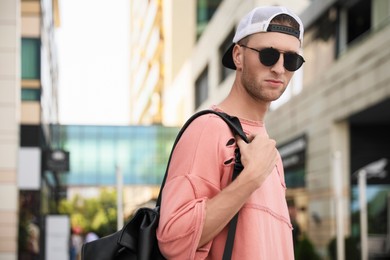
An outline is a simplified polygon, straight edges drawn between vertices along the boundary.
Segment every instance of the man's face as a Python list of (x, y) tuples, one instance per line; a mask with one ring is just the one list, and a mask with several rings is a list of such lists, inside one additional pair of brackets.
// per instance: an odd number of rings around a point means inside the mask
[[(271, 66), (266, 66), (261, 63), (259, 59), (259, 53), (248, 48), (238, 47), (241, 54), (240, 64), (238, 64), (237, 70), (241, 71), (241, 83), (248, 95), (257, 101), (260, 101), (268, 103), (277, 99), (283, 94), (294, 72), (286, 70), (283, 65), (285, 55), (281, 54), (277, 63)], [(271, 47), (280, 51), (281, 52), (294, 52), (298, 53), (300, 44), (299, 40), (293, 36), (276, 32), (269, 32), (265, 33), (259, 33), (251, 35), (245, 46), (259, 50)]]

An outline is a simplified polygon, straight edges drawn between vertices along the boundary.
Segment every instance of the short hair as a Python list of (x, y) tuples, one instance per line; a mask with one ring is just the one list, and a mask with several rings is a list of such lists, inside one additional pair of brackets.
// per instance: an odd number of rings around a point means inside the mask
[[(272, 19), (270, 23), (271, 24), (283, 25), (294, 28), (294, 29), (299, 30), (300, 28), (299, 24), (292, 16), (285, 14), (279, 14)], [(239, 41), (238, 44), (241, 45), (241, 44), (245, 45), (248, 43), (250, 35), (248, 35)]]
[(294, 18), (289, 15), (285, 14), (280, 14), (276, 16), (271, 20), (270, 24), (274, 24), (283, 25), (294, 28), (294, 29), (299, 30), (300, 30), (300, 28), (299, 24)]

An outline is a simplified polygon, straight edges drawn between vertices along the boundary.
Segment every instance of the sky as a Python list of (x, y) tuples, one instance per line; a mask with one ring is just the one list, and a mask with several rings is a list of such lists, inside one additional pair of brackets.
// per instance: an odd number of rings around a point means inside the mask
[(129, 0), (59, 0), (61, 25), (56, 31), (56, 38), (58, 51), (59, 71), (59, 124), (106, 125), (126, 125), (129, 121), (129, 70)]

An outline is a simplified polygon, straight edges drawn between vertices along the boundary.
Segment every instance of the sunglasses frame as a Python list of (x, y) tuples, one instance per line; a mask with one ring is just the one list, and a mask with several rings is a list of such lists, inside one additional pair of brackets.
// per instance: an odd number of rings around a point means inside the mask
[[(269, 47), (264, 48), (259, 50), (245, 45), (243, 44), (239, 44), (240, 47), (248, 48), (249, 49), (258, 52), (259, 58), (260, 63), (264, 65), (265, 66), (272, 66), (276, 64), (280, 58), (280, 55), (283, 54), (284, 56), (284, 61), (283, 65), (285, 69), (291, 72), (293, 72), (297, 70), (302, 66), (305, 61), (303, 57), (297, 53), (293, 52), (287, 52), (281, 51), (275, 48)], [(271, 62), (273, 63), (266, 64), (263, 62), (264, 58), (262, 56), (266, 50), (270, 50), (273, 51), (278, 52), (279, 55), (276, 60)], [(291, 55), (287, 57), (296, 57), (296, 60), (293, 62), (286, 62), (286, 56), (287, 55)], [(287, 64), (297, 64), (297, 67), (292, 68)]]

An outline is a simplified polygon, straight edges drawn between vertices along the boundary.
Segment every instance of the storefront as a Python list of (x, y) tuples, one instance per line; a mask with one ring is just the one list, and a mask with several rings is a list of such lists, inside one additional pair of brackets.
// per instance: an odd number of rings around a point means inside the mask
[(350, 178), (351, 192), (350, 196), (351, 202), (351, 236), (359, 239), (361, 230), (360, 217), (361, 219), (361, 208), (359, 204), (362, 190), (359, 190), (359, 173), (364, 173), (366, 183), (365, 196), (367, 200), (367, 224), (368, 242), (370, 255), (382, 256), (390, 251), (390, 185), (390, 98), (350, 117), (350, 159), (351, 163)]

